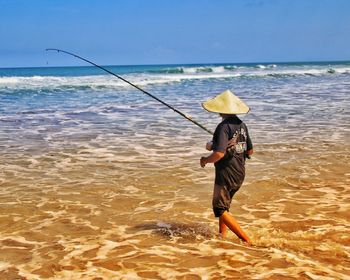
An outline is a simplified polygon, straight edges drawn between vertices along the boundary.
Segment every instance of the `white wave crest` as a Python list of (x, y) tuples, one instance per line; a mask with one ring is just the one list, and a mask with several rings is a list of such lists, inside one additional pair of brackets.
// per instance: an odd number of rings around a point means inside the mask
[[(148, 85), (180, 82), (184, 80), (213, 79), (234, 78), (246, 77), (253, 78), (275, 77), (286, 76), (315, 76), (345, 74), (350, 74), (350, 66), (335, 66), (331, 67), (327, 66), (303, 67), (277, 66), (273, 64), (257, 68), (252, 67), (238, 68), (223, 66), (191, 67), (182, 67), (183, 71), (174, 73), (153, 73), (127, 74), (122, 77), (136, 85), (143, 87)], [(86, 89), (97, 90), (116, 89), (122, 87), (131, 87), (127, 83), (109, 75), (95, 75), (91, 76), (34, 76), (28, 77), (6, 76), (0, 77), (0, 90), (86, 90)]]
[(212, 69), (214, 73), (222, 73), (226, 72), (226, 69), (222, 66), (218, 66), (220, 67), (213, 67)]

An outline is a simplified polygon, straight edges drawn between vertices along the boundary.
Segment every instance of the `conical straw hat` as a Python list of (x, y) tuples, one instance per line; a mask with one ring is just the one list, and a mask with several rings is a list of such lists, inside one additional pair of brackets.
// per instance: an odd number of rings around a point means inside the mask
[(248, 113), (250, 109), (243, 101), (233, 94), (230, 90), (227, 90), (213, 98), (206, 101), (206, 102), (202, 103), (203, 108), (210, 112), (220, 113), (225, 114), (244, 114)]

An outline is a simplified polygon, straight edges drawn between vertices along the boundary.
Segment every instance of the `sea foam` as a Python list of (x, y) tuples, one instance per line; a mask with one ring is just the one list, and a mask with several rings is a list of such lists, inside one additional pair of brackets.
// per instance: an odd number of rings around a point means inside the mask
[[(292, 67), (288, 66), (279, 66), (272, 64), (267, 65), (258, 65), (255, 67), (217, 66), (189, 67), (177, 67), (168, 69), (147, 71), (143, 73), (133, 74), (125, 74), (124, 78), (137, 85), (144, 86), (159, 84), (176, 83), (187, 80), (223, 79), (224, 78), (276, 78), (280, 77), (315, 76), (345, 74), (350, 74), (350, 66), (333, 66), (330, 69), (328, 66), (322, 67), (310, 66), (306, 67), (296, 66)], [(123, 88), (129, 87), (130, 85), (109, 75), (97, 75), (87, 76), (0, 76), (0, 91), (21, 90), (21, 89), (32, 90), (49, 90), (53, 89), (72, 90), (81, 90), (90, 89), (99, 91), (104, 90)]]

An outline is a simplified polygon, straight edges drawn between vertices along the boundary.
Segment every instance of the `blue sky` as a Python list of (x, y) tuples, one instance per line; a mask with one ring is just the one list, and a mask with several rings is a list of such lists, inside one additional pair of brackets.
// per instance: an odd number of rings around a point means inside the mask
[(71, 57), (44, 52), (47, 47), (61, 48), (78, 54), (103, 65), (200, 63), (247, 62), (321, 61), (338, 60), (350, 60), (350, 1), (345, 0), (124, 0), (0, 0), (0, 67), (41, 66), (85, 65)]

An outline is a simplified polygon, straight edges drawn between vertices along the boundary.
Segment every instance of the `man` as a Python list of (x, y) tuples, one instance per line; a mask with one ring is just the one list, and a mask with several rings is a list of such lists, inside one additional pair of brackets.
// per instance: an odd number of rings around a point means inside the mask
[(233, 196), (238, 191), (242, 184), (245, 176), (245, 159), (253, 154), (253, 146), (246, 126), (235, 114), (244, 114), (249, 112), (249, 107), (231, 92), (227, 90), (214, 98), (203, 103), (202, 105), (207, 111), (212, 112), (219, 113), (222, 118), (222, 122), (217, 127), (214, 134), (212, 142), (207, 144), (207, 149), (213, 152), (209, 156), (200, 158), (200, 166), (204, 168), (207, 163), (215, 163), (215, 180), (213, 196), (213, 209), (215, 217), (219, 217), (219, 231), (224, 238), (227, 233), (227, 227), (231, 230), (242, 240), (250, 244), (251, 242), (249, 238), (241, 228), (234, 218), (228, 213)]

